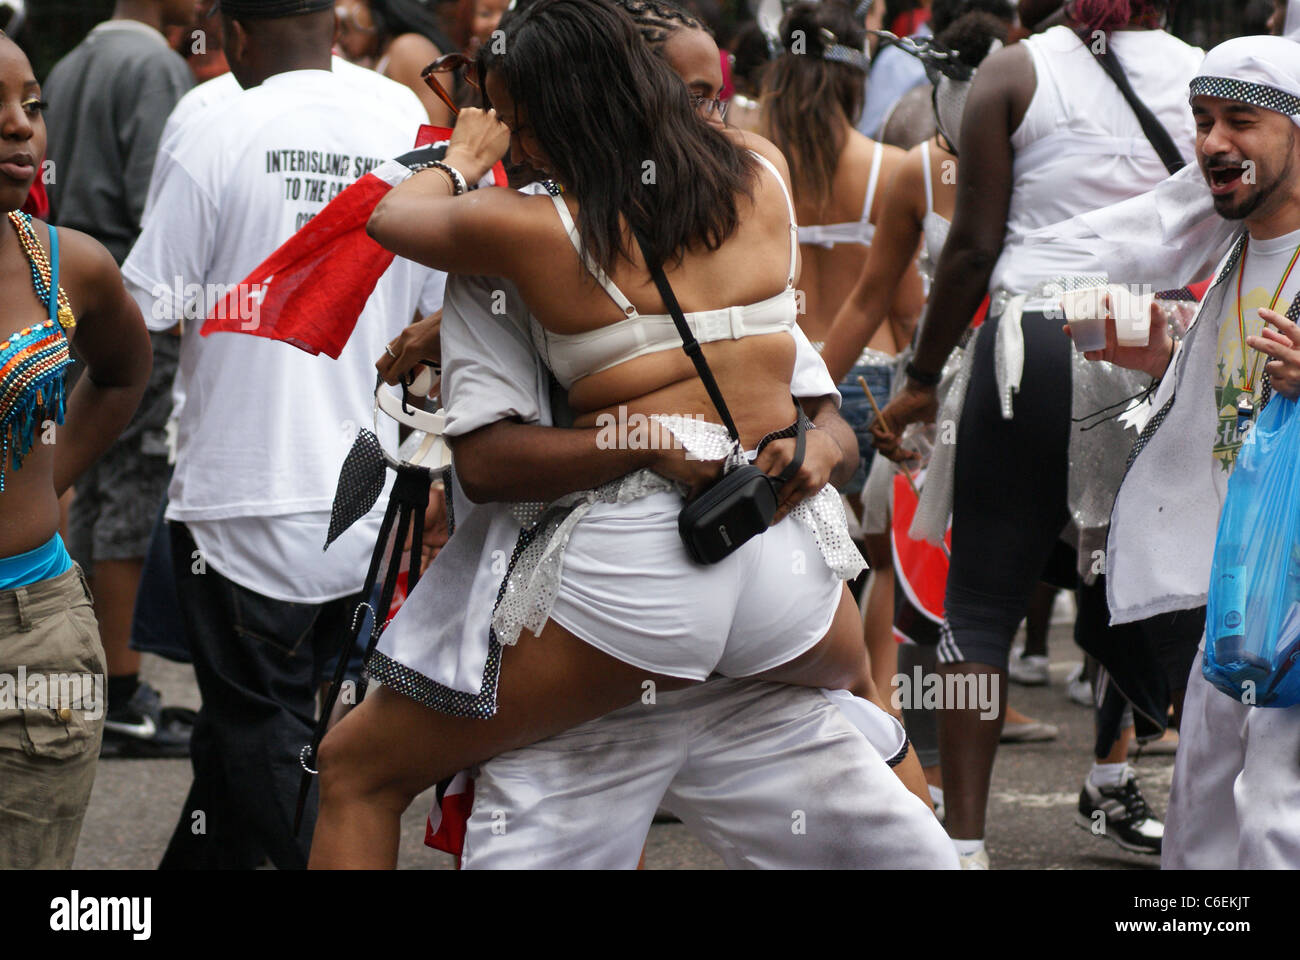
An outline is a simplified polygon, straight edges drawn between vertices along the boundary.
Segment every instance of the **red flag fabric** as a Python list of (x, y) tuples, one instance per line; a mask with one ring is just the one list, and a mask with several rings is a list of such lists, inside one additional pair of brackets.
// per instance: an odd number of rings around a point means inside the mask
[(47, 191), (41, 178), (39, 175), (33, 183), (28, 196), (22, 205), (21, 210), (39, 219), (46, 221), (50, 221), (50, 205)]
[[(199, 332), (205, 337), (215, 332), (237, 332), (283, 341), (312, 354), (324, 353), (336, 360), (348, 340), (366, 302), (395, 256), (366, 235), (366, 225), (377, 204), (388, 191), (411, 174), (401, 162), (390, 160), (350, 185), (248, 275), (216, 305)], [(416, 148), (445, 144), (451, 137), (451, 129), (422, 125), (416, 139)], [(504, 169), (499, 162), (492, 170), (492, 182), (502, 187), (507, 183)]]
[(474, 780), (462, 771), (452, 779), (445, 790), (439, 790), (433, 807), (426, 822), (425, 844), (431, 848), (452, 854), (458, 858), (462, 855), (468, 820), (473, 807), (474, 791)]
[[(938, 641), (938, 633), (944, 617), (944, 599), (949, 563), (944, 551), (925, 541), (913, 540), (908, 534), (918, 505), (918, 499), (903, 475), (899, 474), (893, 478), (893, 512), (891, 528), (891, 541), (897, 585), (894, 629), (895, 639), (931, 645)], [(951, 528), (945, 532), (945, 543), (951, 548)]]

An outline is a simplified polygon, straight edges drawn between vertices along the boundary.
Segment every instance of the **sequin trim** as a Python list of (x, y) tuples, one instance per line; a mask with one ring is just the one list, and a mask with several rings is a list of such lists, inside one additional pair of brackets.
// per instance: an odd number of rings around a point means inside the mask
[[(489, 627), (487, 656), (479, 694), (473, 694), (450, 688), (389, 657), (378, 650), (372, 652), (365, 666), (366, 675), (424, 705), (450, 715), (486, 720), (496, 714), (497, 706), (496, 696), (501, 662), (501, 645), (493, 628)], [(538, 529), (523, 529), (516, 542), (505, 576), (499, 589), (494, 610), (500, 605), (512, 572), (521, 555), (535, 541)]]
[(1285, 91), (1262, 84), (1221, 77), (1198, 76), (1190, 82), (1190, 97), (1206, 96), (1237, 101), (1274, 111), (1289, 116), (1300, 114), (1300, 98)]

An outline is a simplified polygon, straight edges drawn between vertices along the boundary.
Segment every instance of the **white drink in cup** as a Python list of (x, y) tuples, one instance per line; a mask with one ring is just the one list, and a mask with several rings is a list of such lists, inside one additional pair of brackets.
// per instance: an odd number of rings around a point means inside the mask
[(1106, 346), (1106, 320), (1110, 312), (1108, 288), (1099, 286), (1065, 292), (1062, 298), (1062, 308), (1070, 328), (1071, 335), (1077, 350), (1082, 352), (1103, 350)]
[(1154, 293), (1149, 292), (1149, 288), (1132, 288), (1113, 284), (1109, 289), (1113, 315), (1115, 319), (1118, 345), (1128, 347), (1144, 347), (1148, 345), (1150, 336), (1151, 308), (1154, 301)]

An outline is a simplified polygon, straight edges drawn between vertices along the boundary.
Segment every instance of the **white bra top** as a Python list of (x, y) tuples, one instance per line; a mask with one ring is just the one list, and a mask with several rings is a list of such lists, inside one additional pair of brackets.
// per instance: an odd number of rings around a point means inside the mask
[(921, 146), (925, 171), (926, 213), (922, 221), (923, 239), (923, 248), (918, 260), (918, 271), (922, 278), (925, 295), (928, 297), (937, 264), (947, 239), (952, 222), (935, 212), (931, 173), (929, 141), (924, 141)]
[[(554, 333), (535, 323), (531, 325), (534, 344), (557, 380), (567, 391), (577, 380), (649, 353), (682, 348), (682, 341), (670, 314), (641, 315), (624, 294), (583, 251), (579, 234), (569, 210), (559, 195), (552, 195), (552, 200), (576, 251), (596, 280), (623, 311), (624, 319), (578, 334)], [(792, 330), (797, 321), (797, 305), (793, 282), (797, 256), (796, 225), (791, 197), (777, 170), (765, 157), (751, 151), (757, 160), (773, 174), (784, 193), (790, 218), (791, 251), (786, 288), (776, 295), (748, 305), (685, 313), (685, 320), (700, 344)]]
[(877, 143), (874, 152), (862, 215), (859, 221), (802, 226), (798, 228), (799, 243), (820, 246), (828, 249), (837, 244), (848, 244), (853, 243), (869, 246), (874, 236), (875, 228), (869, 221), (882, 163), (883, 153), (881, 145)]

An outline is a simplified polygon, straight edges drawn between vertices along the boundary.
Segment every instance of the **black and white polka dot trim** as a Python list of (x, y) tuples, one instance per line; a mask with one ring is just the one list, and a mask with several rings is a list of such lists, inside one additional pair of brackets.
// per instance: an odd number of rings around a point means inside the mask
[(1220, 77), (1199, 76), (1193, 79), (1190, 85), (1190, 97), (1207, 96), (1238, 101), (1274, 111), (1290, 116), (1300, 114), (1300, 97), (1267, 85)]

